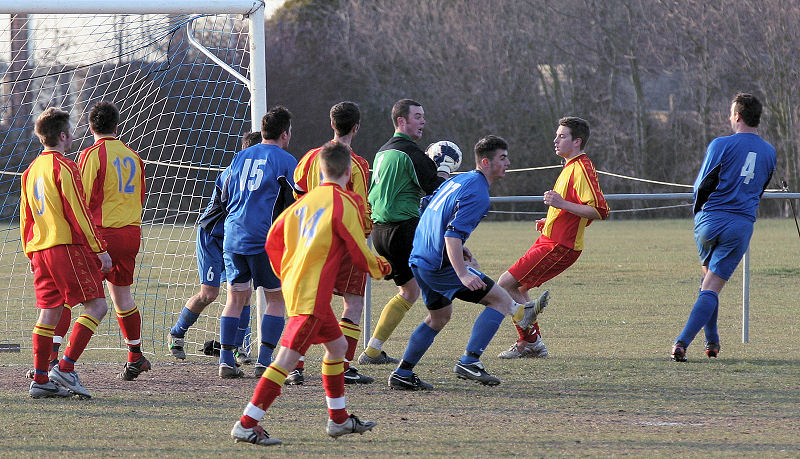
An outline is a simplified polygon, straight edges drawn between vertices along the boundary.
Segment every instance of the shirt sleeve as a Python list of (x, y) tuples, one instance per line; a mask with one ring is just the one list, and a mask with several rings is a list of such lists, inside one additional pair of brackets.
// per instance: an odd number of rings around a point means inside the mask
[(373, 254), (367, 245), (363, 235), (363, 228), (360, 221), (361, 215), (357, 205), (353, 198), (345, 193), (340, 193), (343, 209), (342, 217), (341, 221), (334, 222), (337, 234), (344, 242), (353, 263), (357, 268), (370, 274), (370, 276), (377, 279), (383, 277), (391, 272), (391, 266), (384, 257)]
[(353, 187), (353, 192), (360, 196), (363, 204), (364, 228), (365, 237), (369, 237), (372, 231), (371, 210), (368, 202), (369, 176), (369, 166), (366, 160), (358, 156), (354, 156), (353, 159), (354, 166), (352, 168), (351, 180)]
[(577, 170), (581, 171), (580, 177), (575, 177), (574, 183), (574, 187), (577, 194), (582, 203), (594, 207), (598, 214), (601, 220), (606, 219), (610, 210), (608, 205), (600, 188), (596, 171), (591, 162), (587, 162), (581, 161)]
[(284, 239), (285, 214), (283, 214), (273, 223), (269, 230), (265, 244), (265, 248), (271, 265), (274, 272), (278, 278), (282, 278), (281, 272), (282, 258), (286, 249)]
[(98, 155), (92, 154), (87, 150), (83, 150), (78, 159), (78, 163), (83, 190), (87, 203), (90, 203), (95, 189), (102, 190), (103, 185), (102, 180), (97, 180), (100, 167)]
[(100, 237), (97, 229), (90, 216), (86, 199), (84, 194), (79, 172), (75, 163), (61, 165), (59, 177), (59, 185), (61, 190), (65, 213), (71, 209), (72, 218), (78, 227), (80, 232), (82, 232), (91, 250), (96, 253), (106, 252), (106, 245), (104, 240)]

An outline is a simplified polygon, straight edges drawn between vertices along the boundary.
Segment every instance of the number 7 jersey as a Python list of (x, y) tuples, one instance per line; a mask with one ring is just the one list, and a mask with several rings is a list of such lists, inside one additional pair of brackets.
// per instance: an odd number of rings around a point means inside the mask
[(357, 202), (358, 196), (344, 190), (337, 184), (325, 182), (312, 190), (280, 214), (269, 230), (265, 246), (273, 270), (280, 279), (288, 315), (313, 314), (316, 308), (330, 308), (332, 293), (343, 255), (347, 252), (354, 266), (376, 278), (383, 277), (391, 271), (390, 265), (383, 257), (373, 254), (366, 244), (363, 231), (363, 214)]
[(100, 228), (119, 228), (131, 225), (140, 226), (145, 195), (144, 166), (138, 154), (121, 141), (112, 137), (106, 137), (98, 140), (90, 147), (82, 151), (78, 160), (87, 202), (94, 221)]

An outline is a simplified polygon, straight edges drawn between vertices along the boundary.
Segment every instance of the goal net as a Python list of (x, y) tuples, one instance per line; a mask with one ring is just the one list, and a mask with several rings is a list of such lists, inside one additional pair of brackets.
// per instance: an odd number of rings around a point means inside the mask
[[(88, 110), (101, 99), (115, 102), (121, 110), (120, 138), (139, 153), (145, 164), (147, 190), (142, 229), (143, 238), (131, 291), (142, 314), (142, 350), (159, 354), (167, 353), (168, 332), (186, 302), (199, 288), (195, 251), (195, 223), (212, 192), (214, 179), (240, 148), (242, 135), (252, 130), (252, 119), (260, 119), (266, 101), (264, 80), (251, 85), (251, 29), (261, 27), (259, 37), (263, 48), (263, 11), (261, 2), (231, 0), (225, 3), (226, 11), (213, 12), (214, 5), (222, 2), (173, 0), (158, 8), (176, 7), (172, 11), (155, 9), (149, 14), (124, 14), (111, 11), (106, 14), (33, 14), (37, 2), (44, 13), (52, 2), (0, 1), (0, 14), (0, 27), (0, 108), (2, 119), (0, 131), (0, 343), (31, 348), (31, 331), (38, 315), (28, 259), (21, 250), (19, 222), (20, 175), (42, 149), (32, 130), (37, 115), (52, 105), (70, 111), (75, 138), (71, 158), (93, 143), (87, 120)], [(186, 351), (196, 352), (203, 342), (217, 336), (221, 305), (210, 305), (186, 337)], [(95, 348), (125, 348), (111, 309), (89, 345)], [(115, 7), (92, 0), (78, 1), (97, 11)], [(251, 111), (251, 88), (261, 90), (263, 98)], [(217, 302), (225, 302), (224, 288)]]

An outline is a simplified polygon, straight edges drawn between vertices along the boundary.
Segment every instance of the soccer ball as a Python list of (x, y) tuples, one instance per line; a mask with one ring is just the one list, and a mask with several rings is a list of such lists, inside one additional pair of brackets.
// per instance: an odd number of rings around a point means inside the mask
[(434, 161), (438, 167), (445, 163), (449, 166), (451, 172), (456, 171), (461, 165), (463, 156), (461, 151), (455, 143), (443, 140), (430, 144), (426, 150), (426, 155)]

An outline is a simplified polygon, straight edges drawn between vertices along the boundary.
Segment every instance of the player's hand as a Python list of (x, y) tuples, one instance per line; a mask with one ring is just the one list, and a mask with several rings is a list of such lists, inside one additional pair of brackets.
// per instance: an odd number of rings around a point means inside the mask
[(561, 195), (557, 192), (553, 190), (550, 190), (545, 192), (543, 196), (544, 200), (544, 204), (557, 208), (562, 209), (565, 201)]
[(481, 280), (481, 278), (473, 274), (469, 270), (465, 274), (458, 276), (463, 285), (472, 291), (480, 290), (485, 288), (486, 284)]
[(449, 174), (447, 175), (451, 175), (456, 171), (460, 165), (456, 163), (455, 159), (444, 154), (441, 163), (437, 168), (437, 172), (443, 172)]
[(546, 220), (546, 218), (544, 218), (536, 220), (536, 230), (540, 232), (542, 232), (543, 231)]
[(472, 254), (468, 248), (463, 247), (463, 258), (466, 266), (471, 267), (475, 269), (480, 269), (480, 266), (476, 259)]
[(102, 253), (96, 254), (101, 263), (101, 272), (106, 273), (110, 272), (112, 265), (112, 261), (110, 256), (107, 252)]

